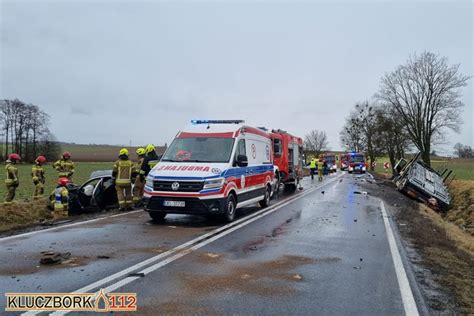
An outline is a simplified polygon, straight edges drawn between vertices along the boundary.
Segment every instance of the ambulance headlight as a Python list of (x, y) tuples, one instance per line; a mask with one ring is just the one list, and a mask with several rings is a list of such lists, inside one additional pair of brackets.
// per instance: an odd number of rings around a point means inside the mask
[(153, 178), (151, 177), (147, 177), (146, 182), (146, 186), (151, 187), (149, 188), (153, 188)]
[(366, 166), (363, 166), (362, 169), (364, 171), (366, 171)]
[(223, 178), (215, 178), (217, 179), (213, 179), (205, 180), (203, 189), (205, 190), (210, 189), (219, 189), (223, 186), (225, 179)]
[(353, 169), (353, 167), (351, 166), (349, 166), (349, 171), (352, 171)]

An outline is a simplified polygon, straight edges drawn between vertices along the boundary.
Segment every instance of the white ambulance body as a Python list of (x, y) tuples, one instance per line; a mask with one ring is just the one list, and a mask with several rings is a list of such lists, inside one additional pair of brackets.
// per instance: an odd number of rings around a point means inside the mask
[(270, 135), (263, 130), (243, 125), (243, 121), (199, 121), (195, 120), (192, 125), (178, 133), (159, 162), (148, 175), (143, 200), (145, 208), (153, 219), (160, 220), (164, 218), (167, 213), (208, 215), (209, 214), (222, 214), (228, 222), (235, 218), (235, 209), (258, 202), (263, 207), (267, 206), (270, 202), (274, 172), (272, 148)]

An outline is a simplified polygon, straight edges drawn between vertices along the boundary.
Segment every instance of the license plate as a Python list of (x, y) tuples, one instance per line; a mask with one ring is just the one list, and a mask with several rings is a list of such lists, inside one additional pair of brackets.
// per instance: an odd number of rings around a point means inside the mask
[(173, 207), (185, 207), (185, 201), (171, 201), (165, 200), (163, 204), (164, 206)]

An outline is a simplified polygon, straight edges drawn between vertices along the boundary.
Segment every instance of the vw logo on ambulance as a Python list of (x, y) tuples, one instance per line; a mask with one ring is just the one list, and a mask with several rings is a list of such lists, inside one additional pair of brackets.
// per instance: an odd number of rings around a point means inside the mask
[(178, 182), (173, 182), (171, 186), (171, 187), (173, 191), (177, 191), (179, 189), (180, 185)]

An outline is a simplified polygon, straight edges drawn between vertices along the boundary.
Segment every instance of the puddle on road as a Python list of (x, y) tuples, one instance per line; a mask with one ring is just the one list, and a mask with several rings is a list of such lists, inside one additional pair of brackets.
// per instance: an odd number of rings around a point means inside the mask
[[(274, 260), (261, 262), (250, 265), (232, 267), (226, 264), (226, 272), (222, 274), (211, 274), (213, 275), (187, 273), (185, 272), (179, 273), (179, 279), (184, 291), (184, 296), (182, 291), (181, 296), (189, 297), (210, 295), (224, 291), (230, 291), (262, 296), (284, 295), (288, 295), (297, 290), (287, 282), (302, 282), (304, 279), (304, 275), (294, 270), (301, 266), (317, 263), (319, 260), (301, 256), (286, 255)], [(274, 282), (278, 282), (277, 286)]]

